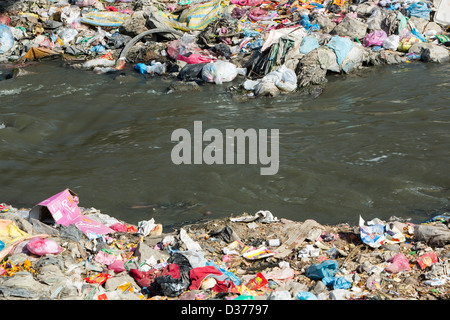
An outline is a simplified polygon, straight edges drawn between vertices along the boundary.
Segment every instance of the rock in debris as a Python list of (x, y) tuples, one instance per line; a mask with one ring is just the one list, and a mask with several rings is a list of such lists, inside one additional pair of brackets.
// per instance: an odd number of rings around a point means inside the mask
[(425, 62), (433, 62), (442, 63), (450, 61), (449, 51), (447, 48), (440, 46), (436, 45), (432, 45), (423, 49), (421, 52), (421, 60)]
[(444, 224), (430, 225), (422, 224), (424, 225), (416, 225), (414, 229), (414, 236), (416, 241), (422, 241), (431, 246), (444, 246), (450, 243), (450, 231), (448, 227)]
[(353, 39), (362, 39), (366, 36), (367, 32), (367, 24), (354, 18), (347, 16), (331, 31), (331, 34), (339, 35), (344, 37), (345, 36), (349, 37)]

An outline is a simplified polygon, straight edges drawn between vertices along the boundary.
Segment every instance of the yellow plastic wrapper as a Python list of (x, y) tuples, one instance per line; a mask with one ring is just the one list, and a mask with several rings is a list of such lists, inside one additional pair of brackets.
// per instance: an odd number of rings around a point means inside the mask
[(408, 52), (408, 51), (412, 46), (413, 44), (421, 42), (421, 41), (419, 38), (415, 37), (411, 37), (409, 38), (405, 38), (400, 41), (399, 45), (397, 50), (403, 52)]

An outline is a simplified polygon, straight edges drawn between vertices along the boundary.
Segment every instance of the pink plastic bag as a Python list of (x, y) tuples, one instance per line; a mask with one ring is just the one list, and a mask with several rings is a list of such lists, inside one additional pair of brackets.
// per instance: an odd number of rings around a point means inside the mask
[(109, 266), (117, 260), (117, 257), (111, 254), (105, 252), (101, 250), (101, 251), (98, 252), (95, 257), (95, 261), (102, 263)]
[(61, 247), (54, 241), (50, 239), (34, 238), (29, 241), (27, 245), (27, 249), (32, 253), (40, 256), (48, 254), (57, 254), (61, 253), (64, 249)]
[(371, 46), (382, 46), (385, 39), (386, 40), (387, 39), (387, 35), (385, 31), (381, 30), (377, 30), (367, 35), (364, 40), (364, 46), (368, 47)]
[(210, 63), (209, 62), (213, 61), (213, 60), (203, 56), (194, 53), (187, 57), (180, 54), (178, 55), (177, 60), (183, 61), (189, 64)]
[(384, 271), (395, 274), (400, 272), (401, 271), (410, 271), (410, 265), (408, 260), (404, 255), (399, 253), (388, 261), (392, 263), (384, 269), (386, 270)]
[(124, 265), (124, 261), (122, 260), (117, 260), (108, 266), (109, 271), (110, 270), (113, 270), (115, 273), (119, 273), (125, 271), (126, 271), (126, 269)]

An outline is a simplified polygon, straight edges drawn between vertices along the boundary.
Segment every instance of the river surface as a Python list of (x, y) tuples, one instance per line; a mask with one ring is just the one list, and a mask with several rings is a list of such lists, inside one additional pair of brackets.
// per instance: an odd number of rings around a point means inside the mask
[[(0, 82), (0, 203), (28, 208), (68, 187), (80, 196), (80, 206), (97, 208), (102, 212), (131, 223), (154, 218), (159, 223), (168, 224), (203, 218), (220, 218), (268, 209), (276, 217), (303, 221), (310, 218), (324, 224), (349, 223), (357, 226), (360, 214), (366, 221), (373, 218), (387, 219), (392, 216), (403, 217), (422, 222), (433, 212), (449, 208), (450, 184), (450, 64), (413, 63), (404, 65), (375, 67), (351, 75), (331, 77), (322, 94), (317, 97), (295, 93), (276, 97), (244, 100), (232, 97), (225, 89), (231, 84), (201, 86), (203, 91), (167, 94), (169, 80), (160, 78), (148, 79), (137, 73), (130, 66), (119, 75), (98, 74), (65, 68), (60, 62), (47, 62), (26, 67), (32, 74)], [(176, 143), (170, 140), (172, 132), (181, 127), (193, 133), (194, 121), (202, 121), (203, 129), (214, 128), (224, 133), (226, 129), (279, 129), (279, 171), (273, 175), (260, 175), (261, 164), (174, 164), (170, 155)]]

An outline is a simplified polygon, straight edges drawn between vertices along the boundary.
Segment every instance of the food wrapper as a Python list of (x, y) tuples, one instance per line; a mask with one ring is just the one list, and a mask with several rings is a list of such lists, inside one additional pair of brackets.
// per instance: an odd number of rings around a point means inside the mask
[(417, 258), (417, 262), (422, 270), (431, 265), (438, 262), (438, 259), (435, 253), (433, 252), (430, 252), (426, 253)]
[(258, 273), (257, 273), (256, 277), (249, 281), (246, 285), (246, 287), (250, 290), (258, 290), (263, 288), (268, 285), (268, 280), (265, 278), (261, 272), (260, 272)]
[(255, 260), (264, 258), (275, 255), (277, 252), (272, 251), (268, 249), (265, 247), (261, 247), (261, 248), (249, 250), (242, 255), (245, 258), (251, 260)]
[(96, 275), (94, 275), (83, 279), (89, 283), (103, 285), (108, 279), (112, 277), (112, 275), (104, 273), (100, 273)]

